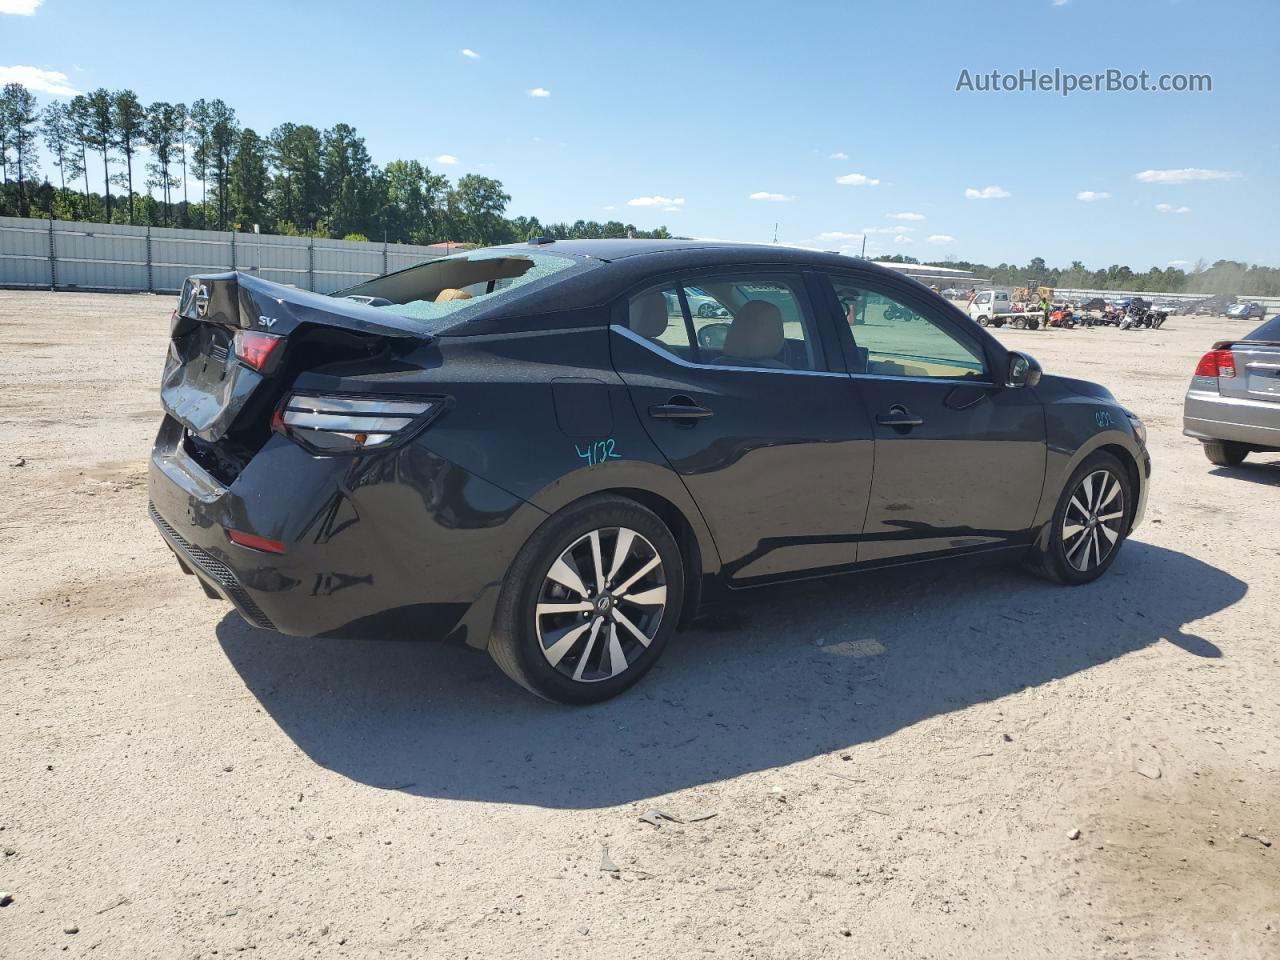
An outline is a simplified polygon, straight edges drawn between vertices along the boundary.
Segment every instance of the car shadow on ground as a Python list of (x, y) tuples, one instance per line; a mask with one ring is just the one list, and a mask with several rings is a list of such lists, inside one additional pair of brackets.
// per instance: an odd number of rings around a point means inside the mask
[(1247, 461), (1235, 467), (1219, 467), (1209, 471), (1213, 476), (1245, 481), (1272, 486), (1280, 486), (1280, 460), (1266, 461), (1255, 461)]
[(1179, 658), (1220, 657), (1223, 652), (1188, 626), (1237, 602), (1248, 591), (1245, 583), (1192, 557), (1130, 540), (1106, 578), (1075, 590), (1042, 582), (1007, 566), (927, 566), (752, 590), (675, 638), (651, 674), (629, 693), (600, 706), (572, 709), (544, 703), (507, 680), (483, 653), (439, 644), (372, 640), (300, 639), (252, 628), (232, 612), (220, 623), (216, 633), (230, 661), (271, 717), (315, 763), (362, 783), (424, 796), (581, 808), (616, 805), (778, 766), (883, 737), (924, 719), (1021, 691), (1162, 642), (1173, 643)]

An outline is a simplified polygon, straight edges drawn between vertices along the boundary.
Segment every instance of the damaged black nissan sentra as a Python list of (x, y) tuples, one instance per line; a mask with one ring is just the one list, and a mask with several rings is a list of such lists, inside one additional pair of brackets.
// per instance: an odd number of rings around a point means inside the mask
[(255, 625), (289, 634), (443, 637), (487, 650), (506, 673), (535, 693), (559, 702), (597, 702), (627, 689), (654, 664), (676, 627), (690, 621), (701, 604), (753, 585), (953, 556), (1003, 553), (1064, 584), (1085, 584), (1105, 572), (1144, 511), (1150, 467), (1143, 424), (1100, 385), (1048, 375), (917, 282), (860, 260), (790, 248), (672, 241), (538, 241), (437, 259), (324, 297), (238, 273), (191, 277), (181, 293), (162, 379), (163, 419), (150, 464), (151, 515), (184, 569)]

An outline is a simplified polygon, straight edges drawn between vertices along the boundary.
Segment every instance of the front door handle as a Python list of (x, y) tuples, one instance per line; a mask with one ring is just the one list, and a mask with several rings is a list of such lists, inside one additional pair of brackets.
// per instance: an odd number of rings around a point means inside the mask
[(669, 403), (649, 406), (649, 414), (653, 419), (668, 420), (687, 420), (691, 421), (706, 418), (713, 415), (713, 411), (697, 404), (686, 398), (677, 398), (673, 397)]
[(907, 408), (901, 405), (893, 405), (886, 414), (877, 415), (877, 423), (882, 426), (897, 427), (915, 427), (923, 424), (923, 418), (910, 412)]

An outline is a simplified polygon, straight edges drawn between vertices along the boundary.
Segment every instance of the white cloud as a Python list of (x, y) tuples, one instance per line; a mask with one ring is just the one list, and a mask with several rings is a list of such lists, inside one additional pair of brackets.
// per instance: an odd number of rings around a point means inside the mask
[(827, 159), (836, 160), (848, 160), (848, 155), (843, 152), (836, 152), (829, 155)]
[(548, 89), (540, 87), (536, 87), (529, 90), (528, 95), (535, 98), (544, 98), (548, 97), (552, 94)]
[(840, 176), (834, 179), (838, 184), (847, 185), (863, 185), (874, 186), (880, 183), (880, 179), (871, 178), (859, 173), (851, 173), (846, 175)]
[(886, 215), (892, 219), (907, 221), (921, 221), (926, 219), (925, 215), (914, 212), (900, 212)]
[(470, 48), (462, 48), (460, 51), (461, 55), (470, 59), (477, 59), (481, 56), (477, 52)]
[(1092, 202), (1111, 198), (1111, 193), (1104, 191), (1082, 191), (1077, 193), (1076, 199), (1087, 202)]
[(861, 234), (838, 231), (827, 231), (817, 235), (816, 239), (821, 240), (847, 240), (861, 237)]
[(964, 192), (964, 196), (968, 199), (989, 199), (1006, 198), (1012, 195), (1008, 191), (999, 186), (994, 185), (990, 185), (981, 189), (971, 188), (967, 188)]
[(955, 238), (949, 235), (943, 234), (933, 234), (928, 237), (928, 242), (935, 244), (949, 244), (954, 242)]
[(1175, 259), (1167, 262), (1167, 266), (1172, 267), (1184, 267), (1190, 265), (1190, 261), (1182, 259)]
[(435, 163), (443, 165), (455, 165), (459, 162), (457, 157), (449, 154), (442, 154), (435, 157)]
[(661, 209), (666, 212), (680, 212), (680, 207), (676, 206), (668, 206)]
[(1174, 185), (1198, 181), (1206, 181), (1229, 180), (1239, 177), (1240, 173), (1227, 171), (1199, 168), (1181, 168), (1162, 170), (1147, 170), (1139, 172), (1135, 176), (1137, 180), (1147, 183), (1166, 184)]
[(1176, 207), (1171, 204), (1165, 203), (1160, 203), (1155, 205), (1155, 209), (1161, 213), (1185, 214), (1191, 212), (1189, 207), (1185, 206), (1180, 206)]
[(34, 15), (37, 9), (43, 2), (43, 0), (0, 0), (0, 14), (7, 14), (29, 16)]
[(917, 228), (899, 225), (894, 226), (874, 226), (864, 227), (862, 232), (869, 235), (876, 234), (881, 234), (898, 236), (913, 232)]
[[(57, 96), (74, 96), (80, 92), (72, 87), (66, 74), (61, 72), (42, 69), (32, 66), (16, 65), (14, 66), (0, 66), (0, 85), (11, 83), (20, 83), (33, 93), (45, 93)], [(4, 10), (11, 13), (16, 11)]]
[(659, 195), (643, 196), (633, 198), (627, 201), (627, 206), (640, 207), (661, 207), (665, 209), (681, 207), (685, 202), (685, 197), (670, 198)]
[(1066, 5), (1070, 0), (1052, 0), (1052, 6), (1062, 6)]
[(612, 211), (616, 210), (616, 206), (611, 204), (603, 206), (603, 209), (607, 211)]
[(756, 201), (787, 201), (794, 198), (780, 193), (774, 193), (763, 191), (758, 191), (750, 194), (748, 199)]

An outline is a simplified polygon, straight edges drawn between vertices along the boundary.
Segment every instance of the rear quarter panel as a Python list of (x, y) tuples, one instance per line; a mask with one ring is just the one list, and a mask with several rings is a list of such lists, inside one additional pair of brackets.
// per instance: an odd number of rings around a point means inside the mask
[(441, 366), (425, 375), (438, 379), (451, 407), (417, 439), (432, 451), (550, 514), (594, 492), (639, 490), (660, 497), (680, 511), (697, 537), (705, 574), (718, 570), (718, 557), (704, 521), (690, 495), (639, 422), (627, 388), (611, 367), (606, 314), (592, 312), (571, 323), (563, 319), (545, 331), (440, 339)]

